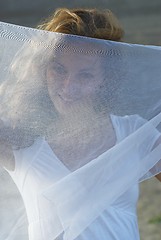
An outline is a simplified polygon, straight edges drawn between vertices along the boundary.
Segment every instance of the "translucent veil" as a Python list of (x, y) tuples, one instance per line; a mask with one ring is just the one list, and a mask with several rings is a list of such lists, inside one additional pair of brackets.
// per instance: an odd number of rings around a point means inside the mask
[(108, 41), (32, 29), (0, 22), (0, 144), (1, 181), (0, 186), (0, 240), (41, 240), (59, 239), (70, 240), (77, 239), (102, 213), (106, 209), (132, 186), (161, 172), (161, 153), (160, 134), (161, 112), (161, 48), (156, 46), (147, 46)]

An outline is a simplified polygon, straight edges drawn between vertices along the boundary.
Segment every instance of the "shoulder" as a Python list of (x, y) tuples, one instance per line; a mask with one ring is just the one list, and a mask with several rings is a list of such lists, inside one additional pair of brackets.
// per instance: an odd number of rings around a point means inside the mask
[(43, 137), (39, 137), (33, 141), (35, 142), (30, 146), (19, 149), (13, 149), (14, 155), (20, 156), (23, 157), (28, 156), (30, 157), (36, 154), (40, 149), (44, 142), (44, 138)]
[(41, 137), (37, 138), (31, 146), (19, 149), (13, 149), (13, 151), (15, 162), (15, 172), (16, 172), (21, 169), (25, 167), (25, 168), (30, 165), (39, 153), (40, 152), (42, 147), (44, 143), (44, 138), (39, 138)]

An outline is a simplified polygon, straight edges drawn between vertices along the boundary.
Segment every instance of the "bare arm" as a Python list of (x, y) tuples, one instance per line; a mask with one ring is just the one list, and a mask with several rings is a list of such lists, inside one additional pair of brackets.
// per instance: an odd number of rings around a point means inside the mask
[(31, 146), (34, 142), (34, 140), (37, 136), (31, 133), (30, 129), (28, 129), (28, 132), (26, 131), (22, 128), (14, 127), (14, 128), (10, 126), (6, 126), (2, 120), (0, 118), (0, 165), (4, 167), (9, 170), (14, 170), (15, 166), (15, 161), (13, 151), (13, 147), (17, 149), (20, 149)]
[[(159, 137), (154, 146), (153, 149), (158, 145), (161, 144), (161, 137)], [(161, 183), (161, 173), (158, 174), (154, 176), (158, 179), (156, 180), (159, 180)]]
[(161, 183), (161, 173), (160, 173), (155, 176)]

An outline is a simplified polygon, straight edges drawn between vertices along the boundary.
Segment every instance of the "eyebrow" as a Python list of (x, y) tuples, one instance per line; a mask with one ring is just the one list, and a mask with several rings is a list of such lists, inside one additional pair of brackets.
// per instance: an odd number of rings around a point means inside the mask
[[(80, 72), (91, 71), (92, 69), (92, 72), (94, 68), (92, 67), (88, 68), (83, 68), (78, 71)], [(58, 60), (52, 59), (51, 63), (56, 63), (65, 68), (65, 66), (57, 61)]]
[(92, 70), (93, 72), (94, 68), (92, 67), (90, 68), (86, 68), (82, 69), (81, 68), (79, 72), (90, 71)]
[(65, 66), (58, 62), (54, 59), (50, 62), (52, 63), (56, 63), (63, 67), (65, 67)]
[[(91, 71), (92, 69), (92, 71), (96, 68), (92, 67), (88, 67), (90, 68), (86, 68), (80, 69), (79, 73), (80, 72)], [(50, 62), (55, 63), (56, 63), (65, 68), (65, 66), (57, 61), (57, 60), (54, 59)]]

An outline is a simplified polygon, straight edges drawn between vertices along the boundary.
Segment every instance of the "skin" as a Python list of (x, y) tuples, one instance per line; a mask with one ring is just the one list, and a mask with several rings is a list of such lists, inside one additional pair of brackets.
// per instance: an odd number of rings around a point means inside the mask
[[(47, 83), (48, 87), (49, 95), (56, 109), (60, 115), (66, 116), (68, 113), (70, 117), (70, 115), (72, 110), (77, 110), (78, 106), (80, 107), (82, 103), (84, 108), (87, 103), (90, 105), (90, 110), (92, 107), (92, 102), (91, 100), (95, 93), (97, 88), (99, 88), (102, 83), (103, 77), (101, 70), (100, 72), (101, 67), (99, 62), (94, 59), (91, 60), (91, 57), (85, 56), (77, 56), (76, 60), (74, 56), (63, 55), (63, 58), (59, 57), (60, 58), (53, 59), (47, 69)], [(161, 173), (155, 176), (161, 183)], [(161, 138), (156, 142), (156, 146), (161, 142)]]
[[(57, 137), (55, 142), (50, 142), (50, 145), (53, 150), (61, 160), (68, 164), (69, 159), (73, 159), (73, 165), (79, 162), (88, 162), (102, 153), (114, 145), (115, 141), (115, 135), (110, 118), (101, 116), (101, 113), (96, 113), (94, 106), (94, 101), (98, 90), (103, 84), (103, 75), (101, 63), (97, 58), (91, 58), (91, 56), (77, 55), (78, 56), (70, 55), (63, 55), (63, 57), (59, 56), (59, 57), (54, 58), (49, 65), (46, 72), (48, 92), (51, 100), (59, 115), (59, 123), (63, 119), (61, 126), (63, 134), (58, 136)], [(72, 148), (73, 151), (67, 150)], [(73, 135), (74, 131), (76, 135)], [(63, 152), (67, 152), (64, 155)]]
[(77, 57), (70, 55), (63, 55), (63, 58), (59, 57), (60, 58), (53, 59), (47, 69), (47, 83), (49, 95), (56, 109), (60, 115), (71, 114), (70, 111), (75, 109), (79, 106), (85, 106), (89, 105), (91, 109), (93, 104), (92, 101), (92, 97), (94, 97), (96, 91), (100, 86), (102, 82), (103, 78), (101, 70), (100, 62), (94, 58), (91, 61), (91, 57), (87, 56), (77, 56)]
[(155, 176), (157, 180), (159, 180), (161, 183), (161, 173), (159, 173), (159, 174)]
[[(154, 146), (154, 149), (157, 145), (161, 144), (161, 137), (159, 137), (159, 138), (156, 142)], [(155, 176), (157, 180), (159, 180), (161, 183), (161, 173), (160, 173)]]
[[(73, 56), (64, 55), (63, 58), (59, 57), (60, 58), (53, 59), (49, 65), (46, 73), (49, 95), (56, 109), (60, 115), (65, 116), (69, 114), (70, 117), (71, 112), (76, 110), (79, 107), (83, 106), (83, 108), (88, 109), (90, 108), (91, 113), (94, 114), (94, 108), (92, 112), (93, 103), (91, 99), (95, 96), (96, 89), (98, 89), (102, 83), (103, 79), (102, 71), (101, 73), (100, 68), (101, 70), (100, 62), (96, 61), (96, 59), (86, 56), (77, 56), (77, 59)], [(14, 170), (14, 158), (12, 153), (11, 146), (7, 146), (2, 142), (0, 148), (1, 155), (4, 154), (3, 161), (1, 164), (10, 170)], [(107, 145), (103, 144), (100, 150), (100, 152), (107, 149)], [(161, 173), (155, 176), (161, 182)], [(161, 143), (161, 137), (156, 143), (154, 147)], [(0, 124), (3, 128), (3, 123), (4, 122), (0, 121)], [(107, 138), (104, 138), (106, 141), (107, 143)], [(95, 149), (97, 145), (95, 142)], [(110, 123), (108, 120), (108, 126)]]

